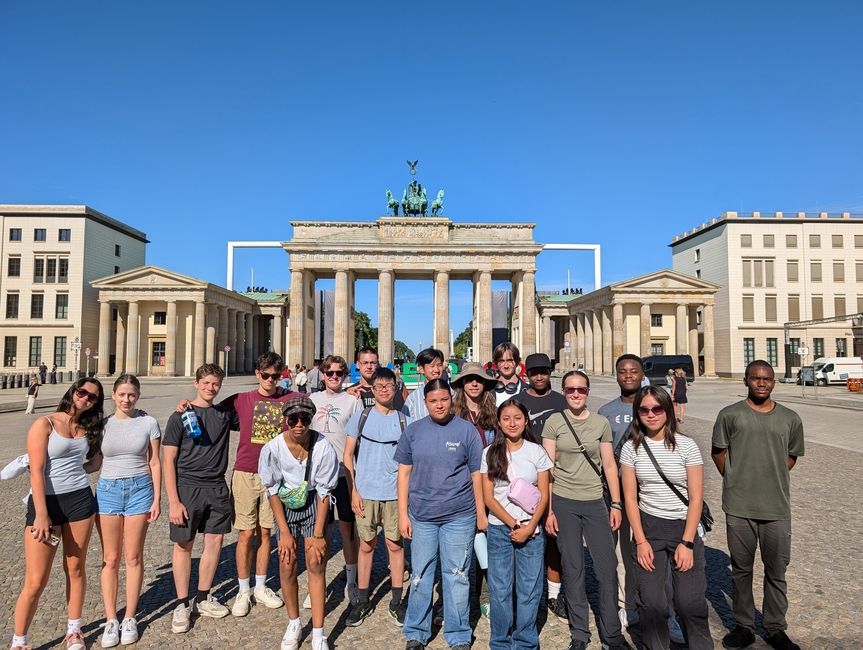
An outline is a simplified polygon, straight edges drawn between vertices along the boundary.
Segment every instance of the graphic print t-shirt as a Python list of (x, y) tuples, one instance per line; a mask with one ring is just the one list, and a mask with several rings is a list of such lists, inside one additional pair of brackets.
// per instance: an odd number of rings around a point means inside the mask
[(346, 436), (346, 426), (354, 412), (362, 408), (359, 400), (346, 392), (330, 393), (325, 390), (313, 393), (309, 396), (316, 408), (316, 412), (312, 419), (311, 429), (320, 433), (327, 439), (336, 451), (340, 468), (338, 476), (344, 476), (343, 459)]
[(566, 408), (566, 401), (562, 394), (552, 390), (542, 396), (536, 396), (532, 395), (527, 391), (520, 392), (516, 397), (517, 401), (524, 405), (527, 409), (533, 433), (539, 438), (541, 438), (544, 424), (552, 413), (561, 411)]
[(287, 392), (280, 395), (266, 396), (255, 390), (247, 392), (238, 393), (224, 400), (220, 405), (232, 409), (235, 414), (232, 429), (240, 432), (234, 469), (251, 473), (257, 473), (260, 453), (264, 445), (281, 433), (286, 425), (282, 410), (284, 400), (301, 396), (298, 392)]

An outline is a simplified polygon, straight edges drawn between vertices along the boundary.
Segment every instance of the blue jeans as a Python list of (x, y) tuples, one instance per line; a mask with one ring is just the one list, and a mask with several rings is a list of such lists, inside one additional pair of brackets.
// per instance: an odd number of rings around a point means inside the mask
[(469, 599), (470, 586), (468, 573), (473, 557), (473, 541), (476, 530), (476, 517), (472, 515), (442, 523), (425, 522), (412, 519), (411, 564), (413, 574), (411, 580), (410, 593), (403, 631), (405, 639), (419, 641), (425, 645), (431, 639), (432, 607), (435, 570), (440, 557), (444, 606), (444, 639), (450, 647), (471, 643), (472, 635)]
[[(534, 650), (540, 647), (536, 622), (543, 589), (544, 563), (544, 538), (541, 532), (530, 538), (524, 544), (516, 545), (510, 539), (510, 529), (502, 525), (489, 525), (487, 534), (489, 562), (487, 578), (490, 601), (491, 650)], [(513, 621), (513, 593), (515, 597), (515, 621)]]
[(114, 479), (106, 478), (100, 478), (97, 483), (96, 492), (96, 498), (98, 505), (98, 513), (102, 515), (112, 515), (133, 516), (149, 513), (154, 499), (154, 488), (152, 478), (150, 474), (140, 476)]

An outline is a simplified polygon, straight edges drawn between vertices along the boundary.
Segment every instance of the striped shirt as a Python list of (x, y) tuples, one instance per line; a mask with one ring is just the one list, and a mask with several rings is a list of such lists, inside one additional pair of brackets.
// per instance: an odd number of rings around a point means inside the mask
[(625, 442), (621, 451), (620, 464), (635, 469), (639, 490), (639, 509), (651, 515), (665, 519), (686, 519), (687, 508), (662, 479), (642, 446), (647, 444), (667, 478), (688, 498), (686, 467), (703, 464), (701, 454), (695, 442), (690, 438), (679, 433), (675, 436), (676, 447), (673, 451), (666, 447), (664, 441), (655, 442), (645, 437), (636, 453), (631, 439)]

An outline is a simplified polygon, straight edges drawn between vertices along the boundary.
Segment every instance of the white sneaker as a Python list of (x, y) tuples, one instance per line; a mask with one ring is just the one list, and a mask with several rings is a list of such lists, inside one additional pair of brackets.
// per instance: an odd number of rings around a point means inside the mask
[(236, 617), (243, 617), (249, 614), (251, 604), (251, 590), (249, 589), (239, 591), (231, 608), (231, 614)]
[(291, 621), (288, 625), (285, 633), (281, 642), (281, 650), (298, 650), (302, 631), (302, 627), (300, 623)]
[(308, 593), (304, 600), (302, 605), (303, 609), (311, 609), (311, 597), (310, 593)]
[(677, 621), (676, 616), (673, 615), (668, 617), (667, 622), (670, 640), (676, 644), (684, 644), (685, 640), (681, 629)]
[(350, 603), (354, 603), (358, 601), (358, 586), (355, 584), (346, 584), (344, 595), (346, 600)]
[(178, 603), (173, 612), (171, 625), (173, 633), (186, 633), (190, 628), (190, 624), (193, 608), (191, 602), (188, 606), (184, 606), (182, 603)]
[(139, 636), (136, 619), (133, 617), (127, 617), (129, 618), (124, 618), (120, 626), (121, 637), (120, 642), (124, 645), (128, 645), (136, 643), (139, 639)]
[(65, 640), (66, 650), (86, 650), (85, 642), (82, 631), (78, 630), (78, 631), (66, 633)]
[(203, 616), (215, 618), (222, 618), (228, 615), (230, 612), (228, 608), (217, 601), (212, 595), (208, 595), (207, 599), (203, 601), (197, 602), (196, 607), (199, 614)]
[(328, 642), (326, 637), (322, 637), (316, 640), (313, 639), (311, 644), (312, 650), (329, 650)]
[(260, 589), (256, 588), (254, 591), (254, 597), (256, 602), (265, 606), (270, 609), (275, 609), (280, 608), (284, 605), (282, 598), (271, 589), (268, 586)]
[(103, 624), (103, 632), (100, 643), (102, 648), (109, 648), (117, 646), (120, 642), (119, 631), (119, 621), (116, 619), (112, 619)]

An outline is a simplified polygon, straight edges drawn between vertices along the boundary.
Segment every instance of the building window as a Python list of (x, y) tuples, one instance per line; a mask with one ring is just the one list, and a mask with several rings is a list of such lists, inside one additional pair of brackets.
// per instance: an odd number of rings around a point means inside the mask
[(117, 258), (121, 256), (121, 248), (120, 244), (115, 244), (114, 249), (114, 254)]
[(775, 236), (772, 234), (763, 234), (763, 248), (775, 248)]
[(741, 234), (740, 243), (741, 248), (752, 248), (752, 234)]
[(843, 235), (839, 234), (834, 234), (831, 236), (832, 244), (832, 248), (843, 248), (844, 245), (843, 240)]
[(10, 228), (9, 233), (9, 241), (15, 241), (20, 242), (22, 239), (22, 228)]
[(822, 266), (820, 261), (818, 262), (811, 262), (810, 267), (810, 278), (812, 282), (822, 282)]
[(19, 294), (13, 293), (8, 293), (6, 299), (6, 319), (18, 319), (19, 303)]
[(775, 367), (778, 366), (778, 342), (776, 338), (766, 338), (766, 344), (767, 360), (770, 365)]
[(68, 258), (59, 258), (58, 263), (58, 283), (68, 283), (69, 263)]
[(67, 319), (68, 315), (69, 295), (64, 293), (57, 293), (56, 298), (55, 319)]
[(825, 347), (824, 342), (824, 338), (813, 338), (813, 354), (815, 359), (820, 358), (825, 356), (824, 353)]
[(863, 296), (858, 296), (857, 299), (857, 313), (863, 313)]
[(61, 228), (58, 232), (58, 241), (63, 242), (71, 242), (71, 229), (65, 228)]
[(167, 321), (167, 317), (166, 312), (162, 311), (154, 312), (154, 325), (166, 325)]
[(700, 269), (696, 269), (695, 274), (696, 274), (696, 278), (701, 279), (702, 275), (701, 276), (701, 271)]
[(54, 358), (53, 362), (58, 367), (65, 367), (66, 365), (67, 337), (63, 336), (58, 336), (54, 338)]
[(157, 341), (152, 343), (152, 366), (165, 366), (165, 349), (166, 343), (163, 341)]
[(855, 248), (863, 248), (863, 235), (855, 234), (854, 236), (854, 240)]
[(863, 282), (863, 262), (855, 262), (856, 282)]
[(4, 367), (15, 367), (17, 364), (17, 337), (13, 336), (6, 336), (4, 342)]
[(695, 259), (694, 258), (695, 263), (700, 263), (701, 259), (701, 252), (700, 248), (696, 248), (694, 251)]
[(788, 295), (788, 321), (793, 322), (800, 321), (800, 300), (799, 295)]
[(774, 260), (764, 260), (764, 287), (775, 287), (774, 278)]
[(34, 270), (33, 279), (34, 283), (44, 283), (45, 267), (45, 258), (34, 258)]
[(742, 262), (742, 269), (743, 279), (742, 286), (747, 287), (752, 287), (752, 260), (744, 259)]
[(749, 296), (744, 295), (742, 299), (742, 318), (743, 322), (754, 322), (755, 319), (754, 314), (754, 296), (749, 295)]
[(844, 295), (835, 295), (834, 298), (834, 316), (841, 316), (846, 314), (846, 300)]
[(42, 336), (31, 336), (29, 339), (29, 360), (28, 367), (37, 367), (40, 365), (42, 358)]
[(835, 338), (836, 350), (836, 357), (843, 357), (847, 356), (847, 338)]
[(755, 360), (755, 342), (754, 338), (743, 338), (743, 348), (744, 364), (747, 365)]
[(39, 319), (43, 318), (44, 304), (44, 294), (38, 293), (31, 294), (31, 304), (30, 317), (34, 319)]
[(798, 262), (797, 260), (787, 260), (787, 282), (799, 282)]
[(814, 320), (819, 320), (824, 318), (823, 305), (823, 296), (812, 296), (811, 303), (812, 309), (811, 318)]
[(765, 320), (768, 322), (777, 322), (777, 297), (774, 295), (765, 296)]
[(791, 366), (802, 366), (801, 361), (799, 353), (800, 343), (800, 338), (789, 338), (789, 351), (791, 355)]
[(35, 228), (34, 231), (34, 241), (39, 242), (46, 242), (46, 232), (47, 232), (45, 228)]
[(651, 355), (654, 356), (664, 355), (664, 343), (651, 343), (650, 349), (651, 351)]
[(651, 327), (661, 327), (663, 319), (662, 314), (651, 314)]
[(820, 248), (821, 242), (820, 234), (809, 234), (809, 248)]
[(46, 283), (56, 283), (57, 263), (57, 258), (46, 258)]
[(7, 265), (7, 277), (20, 277), (21, 265), (21, 257), (9, 257)]
[(115, 265), (114, 268), (113, 274), (118, 274), (120, 271), (120, 267)]
[(774, 260), (742, 259), (743, 283), (743, 287), (773, 287), (775, 282), (774, 277)]
[(113, 322), (118, 322), (119, 310), (115, 307), (116, 308), (112, 308), (111, 312), (112, 316), (111, 317)]
[(797, 248), (797, 236), (792, 234), (786, 234), (785, 238), (786, 244), (786, 248)]
[(833, 262), (833, 282), (845, 282), (844, 262), (839, 262)]

